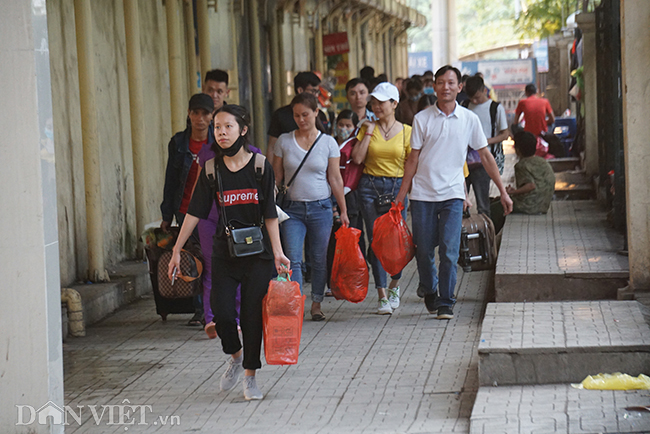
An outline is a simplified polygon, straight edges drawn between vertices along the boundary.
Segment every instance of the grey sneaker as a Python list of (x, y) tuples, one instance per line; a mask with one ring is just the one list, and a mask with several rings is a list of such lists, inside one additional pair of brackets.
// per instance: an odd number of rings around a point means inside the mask
[(377, 314), (382, 315), (391, 314), (394, 312), (393, 311), (389, 302), (387, 298), (383, 298), (379, 300)]
[(256, 376), (244, 376), (243, 385), (244, 392), (244, 396), (247, 401), (254, 400), (259, 400), (263, 399), (263, 395), (256, 383)]
[(400, 304), (400, 288), (399, 286), (395, 288), (389, 288), (388, 291), (388, 300), (390, 305), (393, 310), (399, 308)]
[(240, 361), (239, 364), (234, 358), (230, 357), (227, 368), (221, 378), (220, 385), (221, 391), (229, 391), (233, 389), (237, 384), (241, 375), (245, 371)]

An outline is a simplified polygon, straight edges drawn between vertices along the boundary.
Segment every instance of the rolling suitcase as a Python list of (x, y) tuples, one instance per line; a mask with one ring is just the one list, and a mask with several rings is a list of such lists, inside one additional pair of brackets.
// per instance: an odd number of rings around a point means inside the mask
[(463, 216), (461, 234), (461, 240), (458, 264), (462, 267), (465, 272), (483, 270), (487, 270), (495, 267), (497, 256), (497, 247), (495, 237), (495, 229), (492, 220), (484, 214), (471, 215), (466, 211)]
[[(166, 321), (168, 314), (194, 314), (196, 310), (194, 306), (193, 296), (178, 298), (166, 298), (160, 292), (158, 269), (160, 259), (163, 254), (173, 247), (179, 228), (174, 227), (170, 229), (173, 237), (167, 246), (161, 247), (155, 242), (145, 241), (145, 249), (156, 309), (157, 314), (161, 316), (162, 320)], [(150, 235), (154, 241), (163, 235), (163, 231), (159, 228), (155, 228)], [(195, 253), (195, 248), (191, 248), (192, 252)], [(198, 248), (199, 253), (201, 248)]]

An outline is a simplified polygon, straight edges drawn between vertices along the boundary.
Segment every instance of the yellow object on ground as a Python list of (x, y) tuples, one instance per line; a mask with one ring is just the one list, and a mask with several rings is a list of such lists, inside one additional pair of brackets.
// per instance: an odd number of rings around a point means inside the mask
[(600, 374), (592, 376), (588, 376), (579, 384), (571, 384), (575, 388), (581, 389), (602, 390), (627, 390), (650, 389), (650, 377), (641, 374), (637, 377), (633, 377), (627, 374), (619, 373), (615, 373), (613, 374)]

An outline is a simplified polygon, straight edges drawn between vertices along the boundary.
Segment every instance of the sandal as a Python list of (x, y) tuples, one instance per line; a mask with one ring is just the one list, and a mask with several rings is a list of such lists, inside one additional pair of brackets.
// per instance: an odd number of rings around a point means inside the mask
[(324, 314), (320, 311), (316, 312), (311, 312), (311, 320), (314, 321), (318, 322), (319, 321), (324, 321), (326, 318)]
[(187, 325), (190, 326), (203, 326), (204, 322), (203, 315), (199, 314), (194, 314), (194, 316), (188, 321)]

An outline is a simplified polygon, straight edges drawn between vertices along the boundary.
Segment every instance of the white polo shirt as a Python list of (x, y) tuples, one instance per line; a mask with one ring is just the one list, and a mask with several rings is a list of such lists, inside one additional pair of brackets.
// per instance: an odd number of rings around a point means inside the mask
[(410, 199), (431, 202), (439, 202), (451, 199), (465, 199), (463, 167), (467, 157), (468, 147), (478, 150), (487, 146), (487, 140), (479, 119), (477, 115), (457, 103), (454, 111), (448, 116), (440, 110), (436, 104), (415, 115), (412, 129), (411, 146), (412, 150), (420, 150), (417, 170), (413, 179)]

